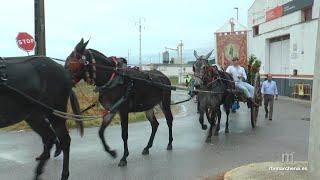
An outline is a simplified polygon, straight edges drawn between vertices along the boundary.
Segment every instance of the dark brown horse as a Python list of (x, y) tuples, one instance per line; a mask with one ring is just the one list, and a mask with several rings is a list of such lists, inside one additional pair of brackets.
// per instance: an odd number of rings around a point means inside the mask
[[(41, 136), (44, 145), (44, 149), (35, 172), (35, 179), (39, 179), (39, 176), (42, 174), (44, 165), (50, 156), (50, 150), (58, 137), (63, 154), (63, 163), (62, 180), (67, 180), (69, 176), (69, 158), (70, 144), (71, 140), (66, 125), (66, 119), (61, 118), (56, 116), (49, 110), (35, 101), (39, 102), (57, 110), (66, 112), (68, 100), (70, 97), (72, 108), (76, 114), (80, 114), (79, 104), (72, 89), (72, 81), (69, 75), (62, 66), (56, 63), (48, 57), (36, 56), (29, 56), (27, 57), (16, 57), (0, 59), (0, 128), (9, 126), (25, 120), (35, 132)], [(82, 122), (80, 123), (81, 132), (83, 130)], [(36, 101), (28, 99), (31, 98)], [(24, 179), (22, 176), (20, 179)]]
[(129, 154), (127, 142), (128, 138), (128, 112), (145, 112), (146, 116), (150, 123), (152, 128), (152, 132), (147, 145), (141, 154), (149, 154), (149, 150), (152, 146), (155, 135), (159, 124), (154, 114), (154, 107), (159, 104), (165, 116), (169, 130), (169, 142), (167, 146), (167, 150), (172, 150), (172, 124), (173, 118), (170, 106), (171, 100), (171, 90), (157, 86), (154, 83), (160, 83), (169, 86), (171, 85), (170, 81), (165, 75), (160, 72), (155, 70), (151, 71), (140, 71), (135, 68), (126, 68), (126, 60), (122, 58), (108, 57), (97, 51), (92, 49), (86, 49), (88, 42), (84, 43), (83, 38), (77, 45), (72, 53), (68, 57), (65, 66), (71, 74), (75, 83), (83, 79), (87, 82), (96, 86), (99, 91), (99, 101), (106, 110), (111, 111), (103, 119), (103, 121), (99, 131), (99, 136), (105, 149), (112, 157), (116, 158), (116, 151), (110, 149), (105, 140), (104, 133), (105, 130), (111, 122), (115, 114), (119, 112), (121, 123), (122, 133), (122, 137), (124, 145), (124, 153), (119, 163), (119, 166), (126, 166), (127, 162), (127, 158)]

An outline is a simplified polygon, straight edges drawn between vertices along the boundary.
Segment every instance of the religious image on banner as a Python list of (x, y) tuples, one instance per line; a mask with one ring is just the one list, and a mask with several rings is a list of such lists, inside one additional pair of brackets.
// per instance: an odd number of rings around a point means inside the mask
[(239, 58), (239, 51), (240, 49), (238, 45), (233, 43), (229, 43), (229, 44), (225, 46), (224, 51), (225, 56), (228, 61), (232, 61), (232, 59), (236, 57)]

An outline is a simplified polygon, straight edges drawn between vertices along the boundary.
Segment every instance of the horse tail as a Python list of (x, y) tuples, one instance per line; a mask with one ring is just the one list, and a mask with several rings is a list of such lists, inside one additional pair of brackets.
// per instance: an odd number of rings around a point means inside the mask
[[(81, 112), (79, 102), (77, 97), (74, 91), (72, 89), (70, 96), (70, 100), (71, 106), (73, 113), (77, 115), (81, 115)], [(79, 131), (81, 137), (83, 137), (84, 133), (84, 129), (83, 122), (81, 121), (76, 121), (78, 131)]]

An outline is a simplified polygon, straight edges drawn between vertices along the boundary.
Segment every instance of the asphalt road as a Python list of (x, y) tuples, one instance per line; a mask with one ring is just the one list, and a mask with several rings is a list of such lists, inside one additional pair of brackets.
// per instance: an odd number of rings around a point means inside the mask
[[(168, 141), (168, 130), (164, 119), (159, 119), (160, 125), (154, 141), (154, 145), (150, 150), (150, 155), (146, 156), (140, 154), (147, 143), (151, 130), (148, 122), (133, 123), (129, 125), (129, 154), (127, 167), (119, 168), (118, 164), (123, 152), (120, 126), (112, 126), (107, 129), (105, 135), (110, 147), (118, 151), (118, 158), (114, 159), (104, 152), (97, 135), (98, 128), (86, 129), (84, 138), (80, 138), (75, 130), (71, 131), (72, 140), (70, 166), (70, 180), (140, 180), (162, 180), (179, 179), (183, 180), (190, 179), (202, 179), (247, 163), (267, 161), (281, 161), (281, 153), (294, 152), (294, 160), (307, 160), (307, 154), (309, 123), (306, 119), (309, 117), (310, 105), (303, 103), (295, 103), (289, 100), (280, 100), (275, 102), (274, 121), (264, 120), (264, 113), (259, 113), (258, 127), (252, 130), (249, 119), (249, 111), (243, 103), (241, 110), (231, 115), (230, 126), (230, 131), (229, 135), (224, 135), (224, 116), (219, 136), (212, 138), (212, 144), (205, 144), (206, 131), (201, 130), (193, 101), (184, 104), (185, 112), (175, 117), (173, 131), (173, 150), (168, 152), (166, 148)], [(34, 159), (42, 150), (41, 139), (33, 132), (0, 132), (0, 180), (31, 180), (36, 163)], [(62, 167), (62, 156), (55, 159), (51, 158), (47, 164), (42, 178), (46, 180), (56, 180), (60, 178)], [(264, 112), (261, 107), (260, 112)]]

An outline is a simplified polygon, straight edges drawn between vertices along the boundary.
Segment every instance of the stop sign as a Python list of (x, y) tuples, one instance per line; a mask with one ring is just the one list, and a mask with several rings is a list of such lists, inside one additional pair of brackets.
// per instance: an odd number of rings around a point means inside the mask
[(23, 50), (28, 52), (33, 50), (36, 44), (34, 38), (29, 34), (25, 32), (21, 32), (17, 35), (16, 40), (17, 44), (19, 48)]

